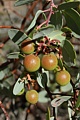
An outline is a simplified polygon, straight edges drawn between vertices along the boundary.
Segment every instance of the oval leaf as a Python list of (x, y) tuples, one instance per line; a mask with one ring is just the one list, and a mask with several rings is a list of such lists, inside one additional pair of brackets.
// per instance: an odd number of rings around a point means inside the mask
[(64, 61), (67, 62), (75, 63), (76, 55), (75, 51), (74, 50), (73, 46), (69, 40), (65, 40), (62, 48), (62, 53)]
[(63, 36), (63, 32), (59, 30), (55, 30), (51, 32), (48, 36), (52, 41), (52, 39), (56, 39), (59, 40), (62, 44), (62, 40), (63, 42), (65, 40), (65, 36)]
[(66, 23), (69, 28), (77, 34), (80, 35), (80, 15), (76, 10), (72, 9), (68, 9), (64, 11), (64, 15), (66, 20)]
[(53, 26), (48, 26), (46, 27), (41, 29), (36, 33), (33, 35), (33, 39), (35, 39), (45, 36), (49, 35), (51, 32), (52, 31), (54, 31), (55, 27)]
[(79, 1), (75, 1), (77, 2), (70, 2), (64, 3), (64, 2), (58, 6), (59, 11), (60, 10), (63, 10), (72, 8), (76, 8), (80, 3)]
[(60, 29), (62, 26), (62, 14), (58, 11), (59, 12), (55, 12), (54, 15), (53, 13), (50, 20), (50, 24), (53, 24), (54, 25), (56, 29)]
[(40, 37), (45, 36), (49, 37), (51, 40), (56, 39), (60, 41), (62, 44), (62, 40), (63, 42), (65, 40), (65, 36), (63, 36), (63, 32), (59, 30), (54, 30), (54, 27), (50, 28), (44, 28), (46, 29), (42, 30), (41, 31), (36, 33), (33, 37), (33, 39), (36, 39)]
[(63, 96), (61, 97), (55, 98), (55, 99), (51, 101), (51, 105), (54, 107), (58, 107), (59, 106), (64, 102), (71, 98), (71, 96)]
[(21, 81), (21, 78), (19, 78), (15, 84), (13, 89), (13, 93), (14, 95), (18, 95), (21, 91), (23, 88), (24, 90), (24, 82)]
[(11, 40), (17, 44), (21, 43), (21, 42), (27, 38), (28, 38), (26, 34), (19, 30), (15, 29), (10, 29), (9, 31), (8, 29), (8, 34)]

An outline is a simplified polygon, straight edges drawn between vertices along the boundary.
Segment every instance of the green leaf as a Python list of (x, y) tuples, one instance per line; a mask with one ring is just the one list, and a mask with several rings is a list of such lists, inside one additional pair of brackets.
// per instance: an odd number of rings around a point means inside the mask
[[(14, 85), (15, 81), (15, 79), (14, 74), (13, 76), (10, 72), (9, 74), (8, 72), (9, 77), (8, 75), (8, 78), (5, 79), (5, 80), (10, 86)], [(12, 75), (9, 75), (10, 73), (11, 74)]]
[(24, 90), (24, 82), (20, 80), (22, 79), (20, 78), (18, 78), (17, 82), (15, 84), (13, 89), (13, 93), (14, 95), (18, 95), (21, 91), (23, 88)]
[(72, 32), (72, 35), (76, 38), (80, 38), (80, 35), (79, 35), (74, 32)]
[(72, 90), (72, 86), (69, 82), (67, 85), (63, 86), (60, 87), (61, 91), (64, 92), (70, 92), (68, 91)]
[(80, 3), (79, 1), (75, 1), (77, 2), (72, 2), (62, 3), (58, 6), (58, 10), (63, 10), (72, 8), (76, 8)]
[(40, 86), (40, 87), (44, 88), (46, 84), (48, 87), (49, 85), (49, 71), (47, 71), (42, 68), (42, 73), (40, 73), (42, 74), (38, 73), (37, 81)]
[(40, 87), (44, 88), (41, 82), (42, 78), (42, 76), (39, 72), (38, 74), (37, 81), (40, 86)]
[(65, 40), (65, 36), (63, 36), (63, 32), (59, 30), (53, 30), (55, 31), (50, 31), (52, 32), (48, 35), (47, 35), (52, 41), (52, 39), (56, 39), (60, 41), (61, 43), (63, 43), (61, 42)]
[(62, 52), (63, 58), (65, 62), (75, 63), (76, 55), (75, 51), (74, 50), (73, 46), (69, 40), (65, 40), (62, 48)]
[(6, 89), (10, 89), (10, 84), (6, 81), (3, 82), (3, 87), (8, 88)]
[(11, 38), (13, 42), (17, 44), (19, 44), (24, 40), (27, 38), (28, 38), (26, 34), (19, 30), (15, 29), (10, 29), (9, 31), (8, 29), (8, 34), (10, 38), (10, 40)]
[(46, 120), (50, 120), (50, 109), (48, 108), (46, 116)]
[(50, 117), (50, 120), (54, 120), (54, 117)]
[(77, 100), (75, 107), (76, 105), (76, 108), (79, 108), (80, 106), (80, 93)]
[(52, 25), (48, 25), (47, 27), (44, 27), (38, 31), (38, 32), (33, 35), (33, 39), (36, 39), (41, 37), (46, 36), (52, 32), (50, 31), (54, 31), (55, 29), (56, 28)]
[(48, 87), (50, 82), (49, 77), (49, 71), (48, 71), (43, 68), (42, 69), (42, 74), (43, 72), (46, 76), (46, 84)]
[(42, 103), (46, 103), (50, 101), (50, 100), (51, 99), (46, 97), (47, 93), (44, 89), (43, 91), (40, 91), (39, 94), (39, 100), (38, 101)]
[(16, 94), (18, 95), (22, 95), (25, 91), (24, 87), (20, 92), (21, 93)]
[(19, 53), (21, 52), (11, 52), (13, 53), (9, 53), (7, 56), (7, 58), (12, 59), (14, 59), (17, 58), (15, 59), (19, 58)]
[(61, 29), (62, 25), (62, 14), (58, 11), (59, 12), (55, 12), (54, 15), (53, 13), (50, 20), (50, 24), (53, 24), (54, 25), (56, 29)]
[(80, 73), (78, 73), (76, 78), (75, 87), (78, 88), (80, 84)]
[(37, 0), (17, 0), (14, 5), (15, 6), (19, 6), (31, 3)]
[(3, 71), (0, 71), (0, 80), (2, 80), (4, 78), (5, 74)]
[(63, 102), (67, 101), (72, 97), (70, 96), (60, 96), (62, 97), (58, 97), (52, 100), (51, 103), (52, 107), (56, 107), (60, 106)]
[(74, 32), (79, 35), (80, 35), (80, 15), (76, 10), (72, 9), (69, 9), (65, 10), (63, 14), (64, 14), (66, 21), (67, 26)]
[(27, 32), (35, 26), (37, 18), (38, 18), (41, 13), (43, 13), (44, 17), (45, 15), (42, 10), (38, 10), (36, 14), (35, 15), (35, 16), (30, 25), (26, 31)]
[(69, 119), (73, 118), (72, 117), (73, 109), (69, 106), (71, 106), (71, 101), (68, 101), (68, 111)]
[(63, 27), (61, 30), (61, 31), (67, 33), (65, 32), (71, 33), (73, 31), (71, 29), (67, 27)]
[(41, 31), (34, 34), (33, 39), (37, 39), (39, 37), (46, 36), (50, 38), (50, 40), (56, 39), (60, 41), (62, 44), (62, 40), (63, 42), (65, 40), (65, 36), (63, 36), (63, 32), (59, 30), (55, 30), (54, 27), (51, 27), (43, 29)]
[(42, 77), (41, 82), (44, 88), (45, 88), (46, 85), (47, 87), (47, 74), (46, 73), (42, 73)]

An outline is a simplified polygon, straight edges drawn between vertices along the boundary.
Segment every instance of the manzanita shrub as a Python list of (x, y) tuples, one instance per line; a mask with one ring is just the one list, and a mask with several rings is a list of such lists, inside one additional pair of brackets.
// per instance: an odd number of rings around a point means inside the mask
[[(57, 117), (56, 110), (62, 103), (66, 102), (70, 120), (79, 120), (80, 118), (80, 113), (79, 115), (80, 109), (80, 75), (79, 66), (77, 66), (76, 62), (77, 56), (72, 43), (72, 38), (76, 38), (80, 40), (80, 10), (79, 5), (80, 7), (80, 1), (64, 1), (56, 5), (53, 0), (48, 0), (44, 2), (48, 4), (48, 6), (46, 9), (37, 11), (33, 19), (28, 26), (28, 27), (23, 30), (20, 28), (12, 28), (8, 30), (8, 34), (11, 40), (19, 47), (19, 51), (18, 51), (8, 54), (8, 59), (16, 62), (18, 60), (20, 65), (21, 71), (22, 71), (13, 88), (13, 94), (21, 96), (19, 95), (25, 94), (25, 98), (29, 103), (29, 107), (32, 103), (33, 104), (37, 105), (37, 102), (42, 102), (44, 103), (49, 102), (52, 104), (48, 108), (46, 115), (46, 120), (57, 120)], [(20, 6), (26, 4), (33, 4), (31, 3), (37, 0), (17, 0), (14, 5), (16, 6)], [(51, 116), (50, 111), (51, 108), (53, 108), (53, 116)], [(4, 77), (4, 73), (1, 69), (0, 74), (1, 75), (2, 73), (2, 78)], [(74, 72), (76, 67), (77, 69), (75, 75), (73, 74), (73, 70)], [(38, 90), (34, 88), (37, 88), (34, 86), (38, 86)]]

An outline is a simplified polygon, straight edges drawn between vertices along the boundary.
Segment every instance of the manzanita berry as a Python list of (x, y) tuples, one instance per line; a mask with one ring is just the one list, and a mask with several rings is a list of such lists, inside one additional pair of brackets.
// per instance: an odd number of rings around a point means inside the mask
[(37, 91), (35, 90), (31, 90), (27, 91), (25, 96), (27, 101), (32, 104), (36, 104), (38, 100), (39, 96)]
[(43, 56), (41, 60), (41, 64), (44, 69), (49, 70), (53, 70), (57, 67), (58, 61), (56, 56), (54, 55), (56, 54), (51, 53), (50, 54), (44, 55)]
[(40, 58), (37, 56), (33, 54), (32, 54), (25, 56), (25, 57), (23, 61), (24, 66), (27, 71), (29, 72), (33, 72), (37, 71), (40, 67)]
[(69, 72), (65, 70), (60, 70), (62, 71), (58, 71), (55, 76), (55, 79), (58, 84), (62, 86), (63, 86), (67, 85), (70, 81), (70, 76)]
[(21, 44), (21, 51), (26, 54), (30, 54), (34, 52), (35, 48), (34, 49), (34, 44), (33, 42), (32, 44), (30, 39), (28, 39), (24, 40)]

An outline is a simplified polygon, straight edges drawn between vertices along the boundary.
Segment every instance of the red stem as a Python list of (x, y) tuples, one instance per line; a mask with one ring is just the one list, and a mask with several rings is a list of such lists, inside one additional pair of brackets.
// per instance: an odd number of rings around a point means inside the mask
[(38, 29), (40, 29), (44, 24), (48, 25), (50, 21), (51, 15), (54, 14), (53, 9), (53, 7), (57, 8), (56, 4), (55, 6), (53, 0), (51, 0), (50, 4), (50, 8), (46, 10), (42, 11), (45, 12), (49, 12), (49, 14), (47, 20), (40, 24), (37, 28)]
[(47, 21), (46, 25), (48, 25), (48, 24), (50, 21), (51, 16), (53, 11), (52, 8), (53, 8), (52, 3), (53, 5), (53, 0), (51, 0), (50, 11)]

